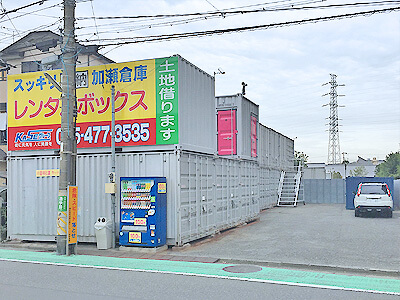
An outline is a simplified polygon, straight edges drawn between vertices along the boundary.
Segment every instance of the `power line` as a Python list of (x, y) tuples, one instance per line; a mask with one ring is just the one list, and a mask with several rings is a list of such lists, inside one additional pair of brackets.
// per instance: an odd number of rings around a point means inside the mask
[(37, 5), (41, 5), (45, 2), (49, 0), (41, 0), (28, 4), (24, 6), (10, 10), (6, 11), (3, 7), (3, 11), (4, 12), (0, 13), (0, 18), (4, 17), (4, 16), (9, 14), (12, 13), (19, 11), (19, 10), (27, 8), (39, 4)]
[[(110, 33), (121, 34), (125, 32), (131, 32), (139, 30), (168, 26), (187, 24), (189, 23), (207, 20), (215, 18), (221, 18), (221, 14), (217, 12), (212, 12), (212, 15), (209, 14), (205, 16), (197, 16), (193, 18), (188, 18), (164, 22), (123, 27), (111, 28), (117, 25), (133, 24), (131, 21), (105, 24), (90, 26), (85, 26), (76, 29), (87, 29), (95, 26), (97, 31), (99, 27), (109, 27), (112, 29), (100, 31), (103, 34)], [(315, 6), (303, 6), (306, 4), (321, 2), (325, 0), (318, 1), (312, 0), (305, 1), (291, 2), (290, 5), (286, 4), (268, 8), (263, 8), (263, 10), (249, 11), (247, 12), (277, 12), (281, 11), (318, 9), (337, 8), (358, 7), (374, 5), (387, 5), (400, 2), (399, 0), (393, 1), (365, 2), (361, 2), (350, 4), (335, 5)], [(88, 35), (93, 36), (93, 33), (80, 34), (81, 38)], [(224, 13), (223, 18), (233, 15)], [(277, 3), (286, 1), (277, 1), (269, 3), (270, 4)], [(137, 19), (137, 20), (146, 22), (149, 20)], [(304, 5), (299, 7), (295, 5)], [(195, 13), (199, 15), (203, 13)], [(138, 16), (134, 16), (131, 18), (135, 18)], [(96, 19), (100, 19), (97, 16)], [(86, 40), (88, 42), (90, 38)]]
[[(393, 7), (384, 9), (360, 12), (338, 15), (291, 21), (261, 25), (215, 30), (214, 30), (180, 33), (174, 34), (158, 35), (128, 38), (119, 38), (117, 42), (113, 39), (102, 39), (98, 41), (106, 42), (111, 41), (108, 43), (104, 43), (99, 46), (110, 46), (131, 44), (149, 42), (157, 42), (167, 40), (181, 39), (188, 38), (218, 35), (230, 33), (261, 30), (273, 28), (289, 26), (327, 21), (362, 16), (372, 15), (378, 13), (385, 13), (400, 10), (400, 7)], [(82, 43), (86, 43), (90, 41), (81, 40)], [(90, 43), (86, 45), (91, 45)]]
[(19, 14), (23, 16), (27, 15), (32, 16), (32, 15), (42, 17), (57, 19), (60, 18), (59, 16), (51, 15), (40, 14), (31, 12), (27, 13), (17, 12), (17, 14)]
[[(53, 26), (59, 24), (57, 23), (61, 23), (62, 19), (61, 18), (56, 21), (51, 23), (41, 25), (35, 28), (23, 31), (19, 30), (17, 33), (19, 36), (24, 35), (31, 32), (38, 31), (44, 29), (48, 30)], [(8, 41), (14, 38), (14, 34), (16, 31), (16, 29), (12, 30), (11, 28), (12, 32), (13, 33), (8, 33), (8, 36), (1, 38), (0, 39), (0, 43), (8, 43)]]
[(219, 9), (213, 5), (210, 1), (206, 0), (205, 1), (211, 5), (215, 10), (219, 11)]
[[(20, 15), (12, 17), (11, 19), (8, 15), (7, 13), (7, 15), (10, 20), (16, 19), (21, 17), (35, 13), (41, 11), (52, 8), (56, 7), (61, 5), (61, 3), (57, 3), (59, 4), (56, 4), (46, 7), (33, 11), (25, 13), (21, 13)], [(8, 20), (3, 20), (1, 21), (0, 22), (1, 23), (5, 22)], [(45, 0), (47, 1), (49, 0)]]
[[(120, 33), (128, 31), (133, 31), (152, 28), (158, 27), (178, 25), (186, 24), (190, 23), (218, 18), (225, 18), (233, 15), (228, 14), (224, 14), (222, 17), (220, 13), (214, 13), (210, 15), (196, 16), (192, 18), (187, 18), (170, 21), (167, 21), (159, 23), (155, 23), (138, 25), (131, 27), (120, 27), (123, 29), (116, 29), (100, 32), (103, 33), (108, 33), (113, 32)], [(323, 0), (310, 0), (304, 1), (293, 2), (290, 4), (281, 5), (269, 8), (270, 11), (274, 11), (279, 8), (292, 7), (295, 5), (301, 5), (319, 2), (325, 1)], [(98, 25), (98, 27), (112, 27), (117, 25), (132, 24), (132, 21), (126, 21), (124, 22), (110, 23)], [(148, 20), (136, 19), (136, 17), (132, 17), (138, 22), (146, 22), (151, 21), (158, 18), (152, 18)], [(76, 29), (86, 29), (94, 26), (84, 26)], [(282, 1), (271, 2), (273, 3), (284, 2)]]
[[(180, 17), (197, 16), (216, 15), (215, 14), (219, 15), (229, 13), (233, 13), (229, 11), (237, 9), (254, 6), (267, 5), (279, 3), (290, 2), (293, 0), (276, 0), (278, 1), (274, 1), (255, 5), (245, 6), (226, 9), (220, 10), (216, 12), (217, 11), (205, 12), (188, 13), (176, 14), (163, 14), (151, 15), (129, 16), (112, 16), (96, 17), (99, 19), (135, 19), (150, 18), (154, 19), (159, 18)], [(77, 17), (77, 20), (81, 20), (90, 19), (93, 17)], [(241, 13), (245, 11), (243, 10), (239, 10), (241, 11), (237, 11), (237, 13)], [(323, 1), (314, 1), (317, 2), (321, 2), (326, 0), (321, 0)]]
[(96, 32), (98, 38), (99, 40), (99, 34), (96, 20), (93, 4), (93, 0), (90, 1), (92, 13), (93, 14), (93, 18), (95, 26)]
[[(231, 14), (243, 14), (261, 12), (281, 11), (296, 10), (326, 9), (335, 8), (357, 7), (361, 6), (382, 5), (392, 5), (400, 3), (400, 1), (396, 0), (394, 1), (384, 1), (362, 2), (355, 3), (335, 4), (319, 6), (310, 6), (296, 7), (292, 4), (288, 4), (289, 7), (279, 8), (265, 8), (250, 10), (242, 10), (224, 11), (224, 10), (209, 12), (186, 13), (184, 14), (162, 14), (152, 15), (130, 16), (100, 16), (96, 17), (98, 20), (103, 19), (125, 19), (160, 18), (186, 17), (191, 16), (202, 16), (221, 15), (225, 16)], [(78, 17), (77, 20), (93, 19), (93, 17)], [(277, 1), (275, 2), (270, 2), (269, 4), (284, 2), (285, 1)], [(321, 1), (314, 1), (311, 3), (318, 2), (323, 2)]]

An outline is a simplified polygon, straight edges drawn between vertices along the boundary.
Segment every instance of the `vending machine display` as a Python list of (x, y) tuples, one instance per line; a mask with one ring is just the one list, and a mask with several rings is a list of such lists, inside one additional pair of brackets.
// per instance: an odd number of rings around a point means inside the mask
[(166, 177), (121, 177), (120, 182), (120, 197), (121, 201), (120, 210), (120, 233), (119, 244), (125, 246), (131, 246), (154, 247), (163, 246), (166, 242), (166, 206), (167, 196)]

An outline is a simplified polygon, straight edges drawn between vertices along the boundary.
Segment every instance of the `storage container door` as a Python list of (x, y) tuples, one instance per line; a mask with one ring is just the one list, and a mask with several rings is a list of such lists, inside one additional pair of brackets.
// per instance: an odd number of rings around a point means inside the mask
[(237, 140), (236, 135), (237, 131), (236, 126), (236, 110), (228, 110), (224, 111), (218, 111), (217, 121), (218, 125), (218, 155), (235, 155), (237, 152)]
[(257, 157), (257, 123), (257, 118), (253, 116), (251, 116), (251, 156), (253, 157)]

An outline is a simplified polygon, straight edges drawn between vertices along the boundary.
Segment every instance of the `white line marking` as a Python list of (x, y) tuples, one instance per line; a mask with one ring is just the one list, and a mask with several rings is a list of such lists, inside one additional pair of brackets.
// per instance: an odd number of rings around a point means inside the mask
[(0, 257), (0, 261), (4, 261), (36, 264), (47, 265), (61, 266), (78, 267), (84, 268), (103, 269), (125, 271), (133, 271), (149, 273), (172, 274), (179, 275), (200, 277), (213, 278), (236, 280), (254, 282), (284, 285), (303, 287), (307, 287), (324, 289), (337, 290), (351, 291), (358, 292), (364, 292), (376, 294), (400, 295), (400, 292), (389, 292), (373, 290), (350, 288), (312, 284), (301, 283), (297, 283), (284, 281), (278, 281), (263, 279), (257, 279), (234, 277), (218, 275), (202, 274), (168, 271), (140, 269), (127, 268), (113, 267), (104, 266), (86, 265), (74, 264), (58, 263), (48, 262), (34, 261), (13, 259), (1, 258)]

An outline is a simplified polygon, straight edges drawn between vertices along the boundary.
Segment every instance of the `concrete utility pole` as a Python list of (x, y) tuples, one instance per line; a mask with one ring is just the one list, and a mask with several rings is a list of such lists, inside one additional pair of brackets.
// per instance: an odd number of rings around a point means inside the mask
[(346, 152), (342, 152), (343, 158), (342, 164), (343, 162), (345, 169), (344, 176), (345, 180), (347, 176), (347, 166), (349, 162), (346, 160), (345, 155), (345, 154), (349, 154)]
[(331, 85), (330, 92), (322, 96), (330, 95), (330, 103), (323, 105), (323, 107), (329, 105), (330, 107), (330, 112), (329, 123), (326, 125), (329, 125), (329, 134), (328, 155), (328, 159), (327, 164), (335, 164), (340, 163), (340, 148), (339, 139), (338, 108), (339, 106), (337, 102), (337, 97), (342, 96), (337, 94), (336, 89), (339, 86), (344, 86), (344, 84), (338, 85), (336, 81), (337, 74), (330, 74), (331, 78), (330, 82), (323, 84), (323, 86), (329, 84)]
[[(112, 177), (110, 181), (115, 184), (116, 178), (116, 163), (115, 142), (115, 87), (114, 84), (111, 88), (111, 92), (112, 114), (111, 135), (112, 160), (111, 169), (111, 177)], [(111, 202), (112, 208), (111, 206), (112, 220), (112, 248), (116, 247), (116, 228), (115, 217), (115, 202), (116, 198), (115, 191), (115, 185), (114, 187), (114, 193), (111, 193)]]
[[(57, 254), (66, 255), (67, 235), (67, 225), (68, 221), (66, 215), (60, 211), (60, 197), (66, 199), (68, 185), (76, 185), (76, 156), (77, 150), (75, 134), (77, 112), (76, 107), (76, 88), (75, 84), (76, 70), (76, 61), (75, 24), (75, 0), (63, 0), (64, 14), (64, 29), (62, 49), (61, 48), (63, 65), (61, 81), (62, 89), (61, 143), (60, 148), (60, 166), (59, 189), (59, 204), (57, 224)], [(76, 253), (75, 245), (70, 245), (68, 253)]]

